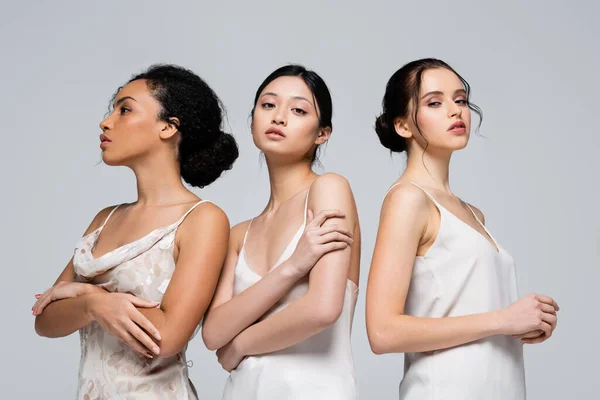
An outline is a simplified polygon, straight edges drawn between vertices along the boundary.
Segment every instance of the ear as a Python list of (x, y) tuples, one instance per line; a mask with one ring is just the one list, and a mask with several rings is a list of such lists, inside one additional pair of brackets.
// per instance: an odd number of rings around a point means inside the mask
[(164, 122), (163, 126), (160, 132), (160, 138), (164, 140), (170, 139), (171, 138), (179, 132), (179, 130), (180, 122), (178, 118), (174, 117), (171, 117), (167, 122)]
[(407, 123), (401, 118), (396, 118), (394, 121), (394, 127), (397, 134), (402, 137), (406, 139), (413, 137), (412, 133), (409, 128)]
[(329, 127), (325, 127), (323, 128), (319, 128), (319, 131), (317, 137), (315, 141), (315, 144), (320, 145), (328, 141), (331, 135), (331, 128)]

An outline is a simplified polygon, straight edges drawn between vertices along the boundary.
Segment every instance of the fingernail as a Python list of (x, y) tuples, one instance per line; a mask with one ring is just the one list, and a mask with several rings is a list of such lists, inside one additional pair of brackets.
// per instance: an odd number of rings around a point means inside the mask
[(161, 336), (159, 332), (157, 330), (154, 334), (154, 335), (157, 340), (161, 340)]
[(159, 347), (155, 347), (157, 346), (153, 347), (153, 350), (156, 355), (157, 355), (161, 352), (160, 351)]
[(40, 294), (35, 294), (35, 297), (39, 297), (42, 295)]

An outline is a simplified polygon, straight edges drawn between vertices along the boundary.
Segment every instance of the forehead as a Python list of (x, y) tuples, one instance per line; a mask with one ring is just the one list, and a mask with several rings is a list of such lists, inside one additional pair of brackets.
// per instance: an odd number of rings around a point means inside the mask
[(421, 94), (423, 94), (434, 91), (440, 91), (446, 93), (453, 93), (457, 90), (464, 88), (462, 83), (455, 73), (445, 68), (437, 68), (435, 69), (429, 69), (423, 72), (421, 84)]
[(303, 97), (307, 99), (312, 103), (313, 94), (302, 78), (295, 76), (284, 76), (276, 79), (268, 84), (264, 89), (261, 95), (268, 92), (272, 92), (282, 97)]
[(135, 99), (138, 103), (145, 104), (151, 103), (152, 104), (157, 104), (157, 102), (152, 95), (149, 90), (146, 81), (139, 79), (131, 82), (124, 86), (117, 94), (115, 101), (117, 101), (121, 98), (126, 97), (131, 97)]

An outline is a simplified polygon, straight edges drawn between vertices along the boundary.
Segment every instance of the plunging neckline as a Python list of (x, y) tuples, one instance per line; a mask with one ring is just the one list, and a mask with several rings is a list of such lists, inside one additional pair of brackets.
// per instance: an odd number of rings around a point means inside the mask
[(438, 206), (442, 208), (449, 214), (454, 218), (474, 232), (484, 240), (494, 249), (496, 253), (500, 253), (501, 248), (497, 242), (485, 226), (479, 219), (469, 205), (463, 201), (459, 199), (461, 202), (465, 203), (475, 218), (477, 222), (484, 230), (488, 236), (489, 240), (485, 235), (463, 220), (442, 205), (438, 203)]
[[(496, 254), (500, 254), (501, 247), (494, 238), (486, 227), (480, 220), (477, 216), (474, 211), (469, 204), (465, 202), (461, 199), (455, 196), (460, 202), (465, 204), (472, 214), (478, 224), (484, 231), (488, 237), (487, 237), (481, 232), (460, 218), (448, 209), (439, 203), (432, 194), (431, 194), (425, 189), (419, 185), (411, 181), (409, 183), (419, 188), (429, 197), (439, 210), (443, 210), (451, 216), (457, 220), (463, 225), (467, 227), (472, 231), (476, 233), (479, 237), (487, 242), (489, 246), (493, 248)], [(398, 182), (389, 188), (386, 194), (390, 192), (394, 187), (398, 185), (403, 184), (403, 182)]]
[[(295, 240), (300, 232), (302, 232), (305, 227), (305, 223), (302, 223), (283, 250), (273, 265), (270, 266), (265, 275), (269, 273), (281, 263), (282, 259), (289, 249), (289, 248)], [(241, 251), (244, 260), (249, 270), (261, 279), (265, 277), (260, 274), (253, 268), (251, 264), (248, 260), (246, 250), (246, 241), (245, 239)], [(249, 232), (250, 225), (248, 229)]]

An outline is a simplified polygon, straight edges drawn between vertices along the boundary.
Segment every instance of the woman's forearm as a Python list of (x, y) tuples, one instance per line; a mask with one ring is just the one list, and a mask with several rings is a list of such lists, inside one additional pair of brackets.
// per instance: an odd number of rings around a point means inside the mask
[(379, 354), (434, 351), (468, 343), (493, 335), (500, 334), (500, 314), (496, 311), (457, 317), (433, 318), (426, 318), (404, 315), (382, 318), (381, 324), (367, 323), (369, 340), (374, 353)]
[(261, 317), (283, 297), (301, 277), (290, 262), (286, 261), (269, 273), (255, 284), (251, 286), (228, 301), (216, 307), (209, 312), (203, 324), (203, 339), (208, 349), (215, 350), (224, 346), (245, 329), (254, 323)]

